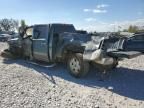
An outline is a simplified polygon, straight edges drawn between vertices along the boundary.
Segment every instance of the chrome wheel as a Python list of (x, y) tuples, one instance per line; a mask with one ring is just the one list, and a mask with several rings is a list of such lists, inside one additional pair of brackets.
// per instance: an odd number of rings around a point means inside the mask
[(89, 63), (85, 61), (83, 61), (83, 55), (79, 53), (80, 54), (70, 54), (68, 58), (67, 64), (68, 68), (70, 71), (69, 71), (71, 75), (77, 78), (83, 77), (88, 73), (89, 67)]
[(69, 63), (70, 67), (70, 68), (73, 73), (78, 74), (80, 72), (81, 68), (79, 60), (75, 57), (73, 59), (72, 57)]

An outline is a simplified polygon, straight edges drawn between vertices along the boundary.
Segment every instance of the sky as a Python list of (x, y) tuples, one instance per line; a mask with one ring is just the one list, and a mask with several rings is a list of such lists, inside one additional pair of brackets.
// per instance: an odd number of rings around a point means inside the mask
[(82, 29), (90, 31), (96, 31), (100, 32), (107, 31), (115, 31), (119, 29), (124, 29), (128, 27), (129, 25), (133, 25), (144, 26), (144, 0), (0, 0), (0, 19), (5, 18), (11, 18), (19, 20), (24, 19), (28, 25), (40, 24), (57, 23), (67, 23), (74, 24), (77, 30), (78, 29)]

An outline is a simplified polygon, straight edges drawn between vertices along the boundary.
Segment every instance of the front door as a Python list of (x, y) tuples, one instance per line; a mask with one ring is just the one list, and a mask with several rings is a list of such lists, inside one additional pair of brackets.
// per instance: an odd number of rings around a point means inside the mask
[(49, 30), (48, 26), (44, 25), (38, 25), (34, 27), (33, 36), (33, 46), (32, 44), (33, 51), (33, 55), (34, 59), (40, 60), (48, 62), (49, 61), (48, 52), (48, 46), (49, 48), (48, 44), (48, 40), (47, 42), (48, 38), (48, 28)]

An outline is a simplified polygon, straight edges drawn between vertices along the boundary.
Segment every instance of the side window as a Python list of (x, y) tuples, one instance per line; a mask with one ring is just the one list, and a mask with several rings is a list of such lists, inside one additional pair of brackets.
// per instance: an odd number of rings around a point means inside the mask
[(48, 29), (47, 26), (42, 26), (38, 25), (40, 26), (35, 26), (34, 31), (34, 39), (40, 39), (47, 38), (48, 33), (47, 35), (48, 30), (46, 29)]

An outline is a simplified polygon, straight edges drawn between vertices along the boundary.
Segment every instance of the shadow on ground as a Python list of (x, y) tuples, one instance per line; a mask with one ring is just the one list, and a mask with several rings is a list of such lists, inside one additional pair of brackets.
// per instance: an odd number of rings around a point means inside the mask
[(61, 64), (59, 64), (54, 67), (49, 68), (36, 65), (26, 62), (28, 61), (22, 60), (12, 60), (6, 59), (3, 61), (5, 64), (9, 64), (16, 63), (20, 65), (24, 66), (28, 68), (32, 68), (38, 72), (42, 74), (46, 77), (51, 81), (56, 84), (58, 83), (54, 80), (55, 75), (57, 77), (63, 78), (65, 80), (76, 83), (82, 85), (95, 88), (96, 87), (103, 87), (108, 88), (109, 86), (113, 87), (112, 93), (113, 92), (123, 96), (138, 100), (144, 100), (144, 71), (140, 70), (137, 70), (120, 67), (112, 71), (105, 81), (99, 81), (100, 75), (100, 73), (96, 72), (96, 70), (92, 68), (87, 76), (84, 78), (77, 79), (73, 77), (69, 74), (67, 69), (65, 65)]

